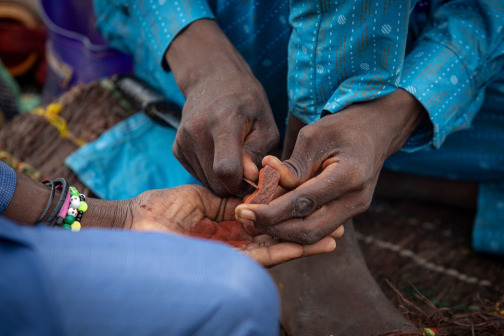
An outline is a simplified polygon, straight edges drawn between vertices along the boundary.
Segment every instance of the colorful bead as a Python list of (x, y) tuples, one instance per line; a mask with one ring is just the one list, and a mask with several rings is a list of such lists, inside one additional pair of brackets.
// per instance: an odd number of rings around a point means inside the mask
[(78, 214), (78, 211), (74, 208), (69, 208), (67, 214), (69, 216), (71, 216), (75, 218)]
[(63, 224), (65, 225), (61, 226), (65, 229), (70, 230), (71, 229), (71, 225), (67, 224)]
[(80, 196), (80, 195), (76, 188), (74, 187), (70, 187), (70, 190), (71, 196)]
[(78, 209), (81, 203), (80, 197), (78, 196), (72, 196), (70, 199), (70, 207), (76, 209)]
[(82, 201), (86, 201), (86, 198), (84, 194), (80, 194), (80, 200)]
[(79, 221), (75, 221), (71, 226), (71, 230), (75, 232), (80, 231), (81, 227), (81, 225)]
[(68, 224), (72, 224), (75, 220), (74, 216), (69, 215), (65, 217), (65, 223)]
[(88, 206), (86, 202), (84, 201), (83, 200), (80, 204), (80, 205), (78, 209), (79, 211), (86, 212), (88, 208)]

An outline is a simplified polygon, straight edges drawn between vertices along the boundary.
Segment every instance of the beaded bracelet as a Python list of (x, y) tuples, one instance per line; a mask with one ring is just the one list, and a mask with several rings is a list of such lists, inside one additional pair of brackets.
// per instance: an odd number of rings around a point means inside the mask
[(57, 203), (55, 208), (52, 213), (48, 219), (46, 223), (46, 225), (51, 225), (51, 224), (61, 210), (61, 209), (66, 202), (65, 202), (69, 188), (68, 180), (67, 182), (64, 178), (59, 178), (57, 179), (52, 181), (52, 182), (56, 189), (62, 189), (62, 192), (60, 197)]
[(81, 222), (83, 214), (87, 211), (88, 207), (87, 203), (85, 201), (85, 195), (79, 193), (75, 187), (70, 187), (69, 194), (70, 198), (69, 199), (66, 216), (64, 217), (64, 221), (63, 228), (68, 229), (74, 231), (80, 231), (81, 227)]

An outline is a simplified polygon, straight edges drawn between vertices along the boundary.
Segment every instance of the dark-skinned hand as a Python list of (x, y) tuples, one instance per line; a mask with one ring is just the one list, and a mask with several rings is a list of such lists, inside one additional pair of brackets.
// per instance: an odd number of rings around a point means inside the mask
[(351, 105), (342, 111), (325, 117), (310, 125), (303, 127), (299, 133), (292, 156), (282, 163), (276, 157), (266, 156), (262, 163), (270, 166), (280, 172), (280, 185), (290, 191), (275, 199), (268, 205), (244, 204), (237, 207), (236, 218), (247, 225), (254, 225), (256, 229), (271, 236), (304, 244), (313, 244), (328, 236), (343, 223), (354, 216), (365, 211), (370, 205), (380, 171), (386, 158), (399, 150), (426, 114), (422, 106), (413, 96), (402, 90), (398, 90), (394, 93), (373, 101)]
[[(193, 236), (195, 227), (205, 217), (204, 225), (218, 225), (224, 221), (233, 221), (236, 206), (243, 201), (238, 198), (220, 198), (204, 187), (193, 185), (187, 185), (175, 188), (147, 191), (132, 199), (120, 201), (105, 201), (88, 197), (86, 201), (89, 207), (81, 224), (83, 229), (92, 227), (126, 229), (152, 231)], [(333, 234), (333, 238), (329, 237), (314, 245), (306, 245), (290, 242), (284, 242), (267, 235), (249, 229), (245, 230), (240, 222), (235, 221), (232, 225), (236, 232), (240, 232), (239, 241), (233, 241), (235, 237), (230, 237), (230, 242), (234, 242), (235, 247), (265, 267), (270, 267), (294, 259), (333, 251), (336, 246), (334, 239), (342, 236), (344, 232), (343, 227)], [(50, 195), (50, 188), (19, 173), (16, 188), (12, 200), (3, 215), (7, 218), (28, 225), (34, 224), (42, 212)], [(60, 196), (58, 191), (49, 211), (44, 219), (46, 220), (54, 209)], [(26, 211), (26, 203), (31, 204), (30, 211)]]
[(254, 180), (258, 177), (258, 167), (263, 157), (278, 144), (279, 135), (265, 91), (237, 50), (232, 45), (214, 21), (210, 20), (198, 20), (192, 24), (177, 37), (167, 51), (166, 58), (173, 72), (178, 85), (187, 99), (182, 112), (182, 118), (173, 147), (173, 154), (190, 173), (219, 196), (236, 195), (245, 191), (247, 187), (243, 182), (243, 177)]
[[(191, 236), (195, 225), (205, 218), (212, 219), (205, 224), (213, 226), (212, 222), (234, 221), (236, 205), (241, 204), (242, 200), (234, 197), (228, 198), (220, 198), (204, 187), (193, 185), (187, 185), (175, 188), (148, 191), (131, 200), (129, 206), (129, 214), (126, 220), (126, 227), (130, 226), (134, 230), (143, 230), (167, 232)], [(265, 234), (255, 233), (249, 233), (243, 230), (243, 234), (240, 238), (240, 244), (235, 247), (264, 266), (269, 267), (294, 259), (333, 251), (336, 246), (334, 238), (339, 238), (344, 234), (343, 226), (331, 236), (321, 240), (316, 245), (304, 245), (292, 242), (283, 242)], [(240, 226), (240, 222), (235, 223)]]

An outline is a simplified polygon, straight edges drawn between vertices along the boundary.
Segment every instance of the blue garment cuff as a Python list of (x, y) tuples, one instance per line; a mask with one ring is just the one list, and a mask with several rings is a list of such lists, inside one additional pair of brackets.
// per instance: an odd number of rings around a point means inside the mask
[(6, 164), (4, 162), (0, 162), (0, 215), (2, 215), (9, 205), (12, 199), (15, 192), (17, 181), (17, 176), (14, 170)]
[[(470, 82), (467, 72), (459, 58), (450, 48), (442, 44), (425, 40), (421, 40), (405, 60), (399, 87), (405, 90), (415, 97), (425, 108), (429, 115), (430, 123), (424, 125), (415, 131), (403, 149), (407, 151), (412, 151), (424, 148), (431, 143), (436, 149), (440, 147), (448, 135), (457, 130), (466, 129), (471, 125), (464, 112), (464, 102), (461, 98), (470, 87)], [(432, 130), (427, 130), (429, 125)]]
[[(134, 6), (134, 14), (141, 24), (141, 29), (146, 30), (146, 42), (155, 56), (157, 61), (164, 69), (168, 71), (168, 65), (165, 59), (165, 55), (167, 50), (175, 38), (187, 27), (192, 23), (201, 19), (215, 19), (214, 15), (210, 7), (206, 1), (191, 2), (187, 1), (169, 1), (160, 6), (153, 5), (148, 8), (142, 8), (138, 5)], [(145, 15), (145, 10), (151, 15)]]

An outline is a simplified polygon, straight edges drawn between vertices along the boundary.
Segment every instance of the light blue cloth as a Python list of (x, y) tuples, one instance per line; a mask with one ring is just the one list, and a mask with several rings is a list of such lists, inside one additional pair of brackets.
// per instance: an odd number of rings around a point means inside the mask
[(111, 336), (168, 335), (185, 336), (238, 335), (277, 336), (279, 332), (279, 300), (275, 285), (265, 269), (247, 257), (224, 244), (169, 234), (112, 230), (86, 229), (77, 233), (53, 228), (34, 228), (18, 226), (0, 217), (0, 329), (2, 335), (30, 336), (35, 335)]
[(200, 183), (187, 172), (173, 155), (172, 148), (176, 133), (175, 129), (162, 126), (154, 122), (141, 111), (133, 116), (119, 123), (114, 127), (104, 133), (95, 141), (82, 147), (67, 158), (65, 162), (90, 189), (100, 198), (110, 200), (121, 200), (135, 197), (139, 194), (148, 190), (174, 187), (186, 184), (198, 184)]

